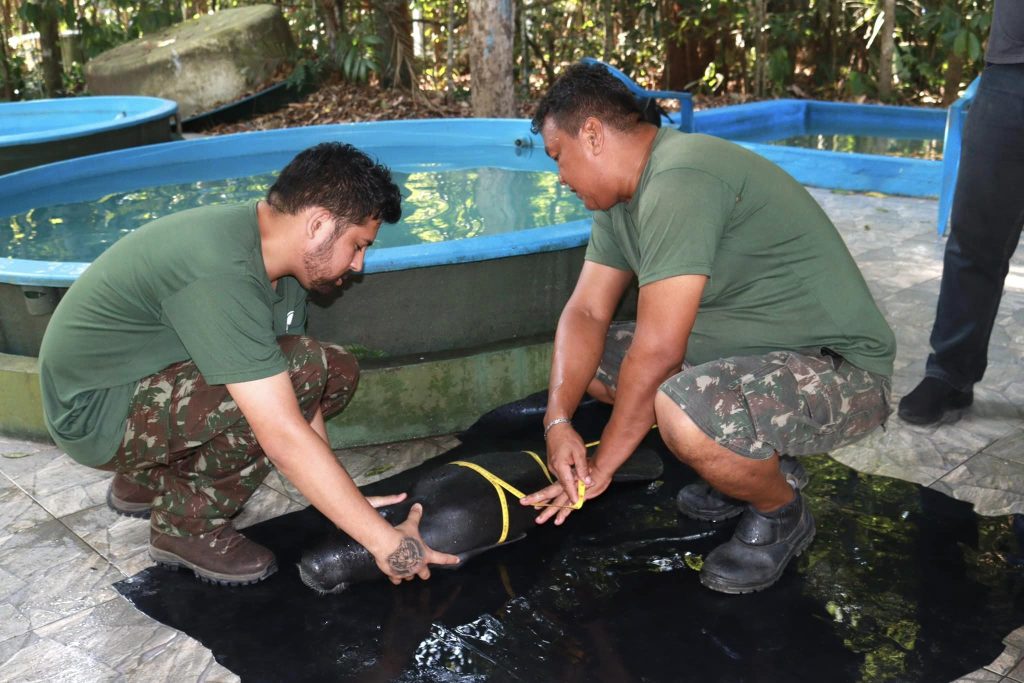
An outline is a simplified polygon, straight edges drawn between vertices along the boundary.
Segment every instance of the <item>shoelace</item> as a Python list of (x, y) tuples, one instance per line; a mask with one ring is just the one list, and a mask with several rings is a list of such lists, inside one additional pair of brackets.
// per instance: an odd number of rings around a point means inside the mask
[[(216, 527), (213, 531), (198, 535), (200, 539), (205, 540), (210, 536), (209, 547), (214, 548), (220, 554), (226, 554), (245, 540), (244, 536), (233, 529), (229, 523)], [(221, 548), (217, 549), (218, 544), (222, 544)]]

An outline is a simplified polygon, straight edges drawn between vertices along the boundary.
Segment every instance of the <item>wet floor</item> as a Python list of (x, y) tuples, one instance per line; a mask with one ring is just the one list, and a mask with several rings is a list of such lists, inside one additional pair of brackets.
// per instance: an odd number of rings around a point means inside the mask
[[(448, 660), (507, 662), (487, 646), (498, 627), (532, 624), (536, 636), (513, 648), (510, 637), (499, 640), (524, 671), (535, 671), (551, 660), (553, 676), (568, 662), (599, 680), (614, 680), (621, 648), (663, 643), (661, 632), (677, 635), (663, 652), (677, 661), (665, 666), (651, 650), (644, 654), (669, 680), (788, 680), (774, 668), (808, 661), (806, 672), (832, 671), (864, 681), (900, 680), (897, 670), (945, 681), (1024, 683), (1024, 620), (1009, 613), (1019, 598), (1001, 560), (1010, 513), (1024, 513), (1024, 261), (1020, 252), (1013, 259), (989, 354), (989, 371), (975, 390), (975, 405), (958, 420), (920, 428), (892, 420), (888, 428), (809, 465), (816, 475), (809, 492), (818, 521), (818, 538), (773, 591), (735, 600), (700, 590), (692, 564), (711, 539), (646, 543), (633, 557), (651, 557), (662, 571), (620, 572), (617, 582), (567, 598), (552, 589), (563, 554), (604, 548), (600, 541), (581, 541), (577, 550), (543, 534), (472, 563), (456, 574), (394, 591), (380, 583), (355, 600), (355, 593), (320, 600), (298, 585), (281, 599), (259, 592), (278, 584), (269, 583), (242, 599), (219, 593), (204, 608), (210, 612), (229, 608), (248, 618), (247, 605), (271, 604), (286, 617), (289, 599), (310, 619), (266, 625), (270, 634), (292, 630), (364, 633), (359, 609), (369, 610), (374, 638), (330, 641), (311, 636), (314, 651), (334, 647), (333, 661), (378, 661), (378, 669), (363, 669), (368, 677), (386, 681), (393, 671), (413, 681), (420, 671), (438, 678)], [(218, 646), (215, 655), (197, 640), (136, 610), (111, 585), (149, 568), (147, 522), (115, 516), (103, 503), (111, 475), (77, 465), (53, 446), (0, 437), (0, 681), (238, 681), (233, 669), (246, 663)], [(908, 393), (922, 376), (941, 272), (943, 241), (935, 236), (936, 201), (812, 190), (841, 233), (898, 339), (893, 399)], [(457, 444), (449, 436), (341, 451), (338, 456), (360, 484), (410, 467)], [(241, 528), (301, 509), (308, 503), (289, 483), (273, 472), (235, 522)], [(269, 636), (263, 639), (267, 671), (300, 670), (307, 650), (280, 651)], [(682, 605), (646, 598), (633, 609), (628, 590), (640, 594), (679, 582)], [(882, 613), (843, 597), (871, 592), (885, 596)], [(530, 569), (511, 561), (523, 554), (545, 554), (548, 562)], [(861, 500), (844, 488), (854, 483), (878, 489), (879, 495)], [(775, 601), (805, 605), (787, 620)], [(815, 646), (798, 649), (787, 640), (790, 629)], [(214, 637), (230, 638), (233, 625), (215, 625)], [(953, 499), (965, 501), (983, 518), (969, 516)], [(820, 488), (828, 483), (849, 498), (849, 502)], [(195, 584), (182, 573), (177, 591)], [(591, 613), (605, 620), (606, 627), (592, 626)], [(920, 528), (920, 519), (949, 521)], [(473, 680), (472, 675), (448, 674), (450, 680)], [(595, 611), (572, 611), (574, 600)], [(869, 586), (857, 594), (844, 586)]]
[[(198, 583), (187, 574), (153, 567), (114, 586), (144, 613), (197, 639), (243, 680), (418, 681), (896, 681), (951, 680), (985, 666), (1002, 652), (1001, 636), (1024, 622), (1024, 574), (1002, 559), (1018, 551), (1008, 518), (979, 518), (968, 505), (917, 485), (883, 477), (863, 475), (823, 455), (805, 459), (812, 480), (805, 493), (818, 523), (818, 537), (771, 591), (746, 596), (719, 595), (700, 586), (697, 570), (704, 555), (730, 535), (733, 525), (690, 521), (675, 512), (674, 494), (695, 475), (667, 456), (665, 475), (654, 483), (619, 484), (560, 527), (537, 528), (524, 540), (473, 559), (464, 568), (397, 590), (384, 581), (354, 586), (341, 595), (318, 595), (302, 584), (293, 565), (302, 550), (324, 533), (325, 523), (310, 509), (250, 527), (247, 534), (274, 549), (283, 565), (277, 575), (259, 586), (226, 590)], [(444, 460), (512, 447), (537, 448), (537, 442), (463, 445), (438, 458)], [(371, 486), (374, 492), (399, 491), (432, 462)], [(663, 449), (655, 434), (648, 444)]]

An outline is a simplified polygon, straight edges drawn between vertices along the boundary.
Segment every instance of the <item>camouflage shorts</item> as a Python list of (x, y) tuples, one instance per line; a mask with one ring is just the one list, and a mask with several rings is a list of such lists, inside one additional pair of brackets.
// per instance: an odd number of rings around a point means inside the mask
[[(890, 378), (860, 369), (837, 356), (821, 353), (777, 351), (761, 355), (719, 359), (696, 366), (684, 364), (682, 371), (665, 381), (659, 390), (674, 400), (707, 435), (729, 450), (753, 459), (765, 459), (775, 452), (796, 456), (825, 452), (861, 438), (885, 422), (890, 412)], [(635, 323), (616, 323), (609, 331), (597, 378), (614, 390), (619, 367), (632, 340)]]
[[(209, 385), (192, 361), (182, 361), (140, 381), (132, 399), (122, 445), (103, 469), (114, 470), (157, 495), (152, 505), (152, 524), (157, 530), (174, 535), (187, 536), (208, 532), (235, 516), (273, 467), (244, 417), (224, 385)], [(340, 347), (299, 336), (285, 336), (277, 339), (303, 416), (311, 421), (319, 409), (325, 418), (343, 409), (354, 393), (359, 379), (358, 363), (352, 355)]]

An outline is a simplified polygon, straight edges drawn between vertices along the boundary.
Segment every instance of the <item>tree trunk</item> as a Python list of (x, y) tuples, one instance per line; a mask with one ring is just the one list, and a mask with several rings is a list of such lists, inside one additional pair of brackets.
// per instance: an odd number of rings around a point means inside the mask
[(470, 59), (472, 108), (475, 117), (513, 117), (515, 113), (515, 104), (513, 78), (513, 54), (512, 47), (513, 27), (512, 0), (469, 0)]
[(6, 25), (0, 23), (0, 68), (2, 71), (0, 75), (3, 79), (3, 86), (2, 95), (4, 100), (11, 101), (15, 99), (15, 91), (13, 68), (9, 58), (6, 28)]
[(602, 13), (604, 28), (604, 35), (602, 56), (602, 60), (609, 64), (612, 60), (615, 46), (615, 34), (614, 17), (612, 9), (612, 0), (602, 0)]
[(527, 14), (527, 0), (520, 0), (519, 5), (519, 14), (520, 48), (521, 53), (520, 60), (520, 91), (524, 100), (530, 99), (530, 81), (531, 67), (529, 53), (529, 22)]
[(948, 64), (944, 79), (942, 106), (947, 108), (951, 105), (958, 99), (959, 93), (959, 87), (963, 78), (964, 64), (963, 60), (959, 55), (951, 54), (948, 59)]
[(768, 49), (768, 35), (767, 30), (768, 18), (766, 0), (754, 0), (753, 15), (753, 44), (755, 48), (754, 81), (754, 93), (757, 98), (763, 98), (767, 89)]
[(448, 8), (446, 58), (446, 68), (445, 101), (449, 103), (454, 96), (454, 64), (455, 42), (454, 32), (455, 18), (455, 0), (449, 0)]
[(36, 28), (39, 33), (41, 60), (45, 94), (49, 97), (55, 97), (60, 93), (63, 87), (62, 74), (63, 70), (62, 65), (60, 45), (58, 8), (51, 2), (40, 2), (41, 13)]
[(332, 55), (336, 54), (338, 40), (338, 36), (345, 33), (346, 29), (344, 21), (343, 4), (343, 0), (316, 0), (316, 7), (321, 18), (323, 20), (328, 43), (329, 50)]
[(883, 9), (883, 21), (880, 33), (880, 47), (878, 89), (880, 100), (891, 100), (893, 89), (893, 58), (894, 54), (896, 21), (895, 12), (895, 0), (884, 0)]
[[(678, 31), (683, 9), (681, 0), (667, 0), (663, 6), (663, 20), (665, 27), (666, 59), (662, 82), (662, 88), (672, 90), (683, 90), (690, 84), (698, 81), (702, 78), (709, 63), (717, 59), (717, 39), (700, 26), (693, 28), (681, 35)], [(720, 73), (727, 66), (724, 62), (718, 65)]]
[(377, 35), (382, 39), (380, 61), (382, 83), (387, 87), (399, 87), (412, 90), (416, 84), (413, 56), (412, 22), (409, 4), (404, 0), (374, 0), (376, 19)]

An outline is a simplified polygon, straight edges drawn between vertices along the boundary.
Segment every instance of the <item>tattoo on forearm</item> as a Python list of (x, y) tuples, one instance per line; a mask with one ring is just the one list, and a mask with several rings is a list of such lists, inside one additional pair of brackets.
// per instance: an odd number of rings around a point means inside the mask
[(423, 561), (424, 553), (422, 546), (414, 539), (410, 537), (404, 537), (400, 543), (399, 548), (387, 557), (388, 564), (395, 573), (399, 575), (406, 575), (412, 572), (413, 569)]

